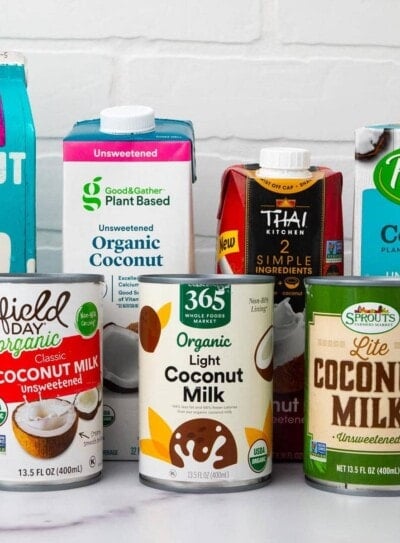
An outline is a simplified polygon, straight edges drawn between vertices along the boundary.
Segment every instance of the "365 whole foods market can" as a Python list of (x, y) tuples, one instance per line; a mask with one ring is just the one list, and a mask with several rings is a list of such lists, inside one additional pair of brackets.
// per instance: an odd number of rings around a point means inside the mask
[(0, 277), (0, 488), (17, 490), (56, 489), (87, 484), (101, 476), (103, 437), (102, 431), (101, 346), (103, 281), (100, 275), (2, 275)]
[(273, 334), (272, 324), (274, 279), (268, 276), (182, 275), (145, 275), (139, 277), (140, 316), (139, 321), (139, 384), (140, 442), (139, 471), (141, 481), (149, 485), (173, 490), (210, 492), (253, 488), (267, 483), (271, 475), (272, 451), (272, 368)]
[(306, 280), (306, 319), (307, 325), (305, 431), (304, 471), (309, 482), (324, 489), (361, 494), (391, 494), (400, 492), (400, 320), (400, 280), (378, 277), (363, 278), (349, 277), (341, 279), (311, 278)]

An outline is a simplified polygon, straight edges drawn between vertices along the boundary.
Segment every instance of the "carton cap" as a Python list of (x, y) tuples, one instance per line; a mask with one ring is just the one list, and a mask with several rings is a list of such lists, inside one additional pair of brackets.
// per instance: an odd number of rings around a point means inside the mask
[(278, 177), (311, 177), (311, 173), (309, 172), (310, 164), (310, 151), (301, 148), (269, 147), (261, 149), (259, 162), (260, 166), (259, 175), (262, 176), (266, 175), (272, 178), (275, 174)]
[(153, 131), (155, 128), (155, 121), (154, 110), (150, 107), (138, 105), (131, 105), (127, 106), (120, 106), (107, 108), (101, 111), (100, 116), (100, 131), (103, 132), (113, 134), (118, 134), (143, 133)]

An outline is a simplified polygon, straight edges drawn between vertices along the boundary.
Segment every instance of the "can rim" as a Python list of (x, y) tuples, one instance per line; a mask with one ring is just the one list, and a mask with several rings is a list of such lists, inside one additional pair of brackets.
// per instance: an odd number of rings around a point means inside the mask
[(89, 283), (99, 283), (104, 282), (104, 276), (100, 274), (57, 273), (22, 273), (14, 274), (0, 273), (0, 283), (35, 283), (39, 284), (50, 283), (77, 283), (82, 282)]
[(400, 286), (400, 277), (398, 278), (383, 276), (338, 276), (336, 277), (328, 276), (322, 277), (309, 277), (304, 279), (304, 283), (307, 285), (315, 285), (313, 284), (329, 286)]
[(268, 283), (272, 283), (275, 281), (275, 277), (269, 275), (235, 274), (144, 274), (138, 276), (138, 281), (142, 283), (158, 283), (181, 284), (187, 283), (192, 284), (245, 284)]

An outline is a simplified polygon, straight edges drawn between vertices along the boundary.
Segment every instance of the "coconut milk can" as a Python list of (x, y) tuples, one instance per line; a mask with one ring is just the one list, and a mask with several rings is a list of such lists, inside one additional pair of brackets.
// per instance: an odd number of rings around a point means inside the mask
[(303, 455), (304, 349), (305, 341), (304, 308), (305, 298), (303, 279), (313, 275), (343, 275), (343, 227), (341, 198), (342, 174), (323, 167), (310, 167), (310, 153), (303, 149), (277, 148), (264, 148), (260, 154), (260, 165), (239, 165), (228, 168), (222, 177), (221, 200), (218, 216), (217, 270), (221, 273), (269, 274), (275, 276), (274, 345), (274, 460), (301, 460)]
[(400, 124), (391, 125), (376, 125), (363, 127), (356, 130), (355, 138), (355, 188), (354, 211), (353, 246), (353, 274), (362, 276), (381, 275), (392, 277), (398, 277), (400, 273), (400, 223), (399, 219), (400, 203)]
[(341, 492), (364, 494), (398, 494), (400, 490), (400, 347), (399, 335), (400, 315), (400, 280), (388, 278), (372, 277), (316, 278), (306, 279), (306, 311), (307, 333), (304, 468), (307, 480), (319, 488)]
[(138, 436), (138, 319), (139, 296), (137, 275), (144, 273), (188, 273), (193, 271), (192, 185), (194, 178), (194, 138), (192, 124), (188, 121), (165, 119), (155, 119), (153, 109), (143, 106), (125, 106), (102, 110), (100, 119), (78, 122), (64, 141), (64, 184), (63, 261), (64, 271), (102, 273), (106, 280), (106, 292), (104, 302), (104, 459), (137, 460), (139, 451)]
[(140, 279), (140, 314), (139, 323), (140, 345), (139, 353), (140, 405), (140, 448), (139, 471), (141, 481), (151, 486), (182, 491), (216, 492), (251, 489), (267, 483), (270, 479), (272, 463), (272, 422), (273, 278), (265, 276), (215, 275), (142, 275)]
[(28, 96), (24, 58), (21, 54), (10, 52), (0, 52), (0, 273), (22, 273), (35, 271), (36, 247), (35, 218), (35, 181), (36, 149), (35, 130)]
[(16, 490), (57, 489), (86, 484), (99, 479), (102, 469), (103, 430), (102, 419), (102, 380), (101, 350), (103, 281), (100, 275), (82, 275), (0, 274), (0, 488)]

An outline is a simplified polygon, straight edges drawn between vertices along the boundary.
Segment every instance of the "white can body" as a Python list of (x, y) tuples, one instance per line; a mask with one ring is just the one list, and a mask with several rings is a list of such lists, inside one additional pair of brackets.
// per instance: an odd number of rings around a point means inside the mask
[(184, 491), (225, 491), (250, 488), (268, 483), (271, 474), (272, 434), (272, 344), (273, 279), (268, 277), (238, 276), (167, 276), (140, 276), (139, 359), (139, 378), (140, 446), (139, 469), (141, 481), (152, 486)]

